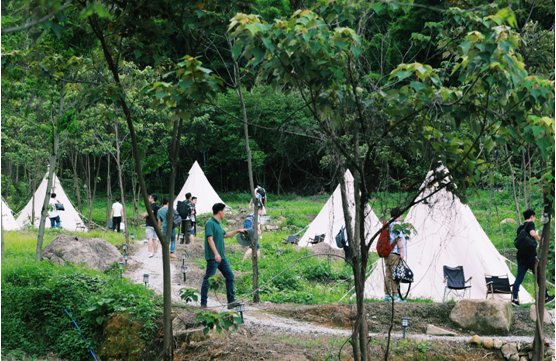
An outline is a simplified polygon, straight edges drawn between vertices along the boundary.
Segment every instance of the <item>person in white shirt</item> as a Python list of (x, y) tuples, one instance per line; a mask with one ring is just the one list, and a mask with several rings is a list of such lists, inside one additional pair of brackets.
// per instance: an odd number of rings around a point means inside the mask
[(119, 232), (120, 232), (120, 227), (122, 219), (123, 210), (123, 206), (120, 202), (120, 201), (119, 197), (116, 197), (115, 201), (112, 206), (111, 216), (112, 218), (112, 230)]
[(56, 194), (52, 192), (49, 202), (48, 210), (48, 214), (50, 221), (51, 224), (51, 228), (60, 228), (61, 226), (61, 222), (59, 214), (59, 212), (56, 207), (56, 204), (60, 202), (56, 199)]

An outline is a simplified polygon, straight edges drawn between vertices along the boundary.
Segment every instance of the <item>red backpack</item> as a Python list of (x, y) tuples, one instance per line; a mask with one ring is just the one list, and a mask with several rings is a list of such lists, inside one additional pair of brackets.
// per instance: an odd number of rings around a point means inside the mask
[(391, 252), (397, 243), (395, 242), (390, 243), (390, 238), (389, 227), (388, 222), (384, 222), (383, 227), (379, 236), (376, 249), (379, 257), (384, 258), (388, 257)]

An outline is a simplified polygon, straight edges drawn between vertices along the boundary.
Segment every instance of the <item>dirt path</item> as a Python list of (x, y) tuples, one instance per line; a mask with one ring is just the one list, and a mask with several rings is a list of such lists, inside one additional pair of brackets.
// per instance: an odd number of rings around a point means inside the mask
[[(351, 332), (347, 329), (329, 327), (309, 322), (304, 322), (285, 317), (278, 316), (253, 305), (246, 304), (244, 315), (245, 326), (288, 334), (321, 335), (348, 337)], [(139, 241), (134, 245), (130, 259), (130, 264), (134, 264), (123, 275), (135, 283), (143, 284), (143, 274), (149, 273), (149, 285), (157, 294), (162, 294), (163, 285), (162, 270), (162, 258), (161, 251), (152, 258), (148, 257), (146, 241)], [(190, 259), (185, 262), (188, 266), (188, 272), (192, 277), (188, 276), (188, 281), (184, 284), (181, 272), (177, 265), (182, 263), (180, 259), (174, 259), (171, 264), (172, 282), (172, 299), (174, 303), (183, 303), (178, 292), (183, 287), (200, 289), (200, 281), (199, 277), (202, 272)], [(414, 334), (409, 330), (407, 337), (416, 340), (458, 342), (463, 343), (469, 341), (469, 336), (430, 336), (423, 334)], [(533, 336), (491, 336), (506, 342), (532, 342)], [(209, 298), (208, 303), (209, 308), (218, 311), (224, 311), (226, 306), (217, 300)], [(372, 338), (385, 338), (385, 333), (369, 333)], [(401, 333), (393, 333), (393, 338), (402, 338)], [(200, 306), (199, 301), (191, 305)], [(178, 248), (177, 254), (182, 256)], [(553, 347), (553, 339), (551, 342)]]

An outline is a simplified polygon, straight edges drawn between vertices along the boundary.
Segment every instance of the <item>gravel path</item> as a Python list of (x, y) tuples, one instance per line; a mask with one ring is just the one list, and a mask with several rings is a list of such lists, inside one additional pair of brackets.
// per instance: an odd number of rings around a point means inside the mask
[[(302, 322), (268, 313), (252, 305), (245, 305), (244, 319), (246, 326), (264, 328), (272, 331), (291, 334), (324, 335), (348, 337), (352, 331), (346, 329), (334, 328), (306, 322)], [(130, 261), (137, 263), (138, 267), (124, 273), (125, 277), (136, 283), (143, 284), (143, 273), (149, 273), (149, 287), (155, 290), (157, 294), (162, 294), (163, 287), (162, 266), (162, 257), (161, 250), (152, 258), (148, 257), (146, 241), (138, 241), (134, 252), (130, 257)], [(199, 289), (198, 280), (188, 280), (184, 285), (180, 269), (174, 260), (171, 264), (172, 284), (172, 302), (177, 303), (184, 303), (179, 296), (179, 289), (186, 287)], [(407, 335), (408, 338), (416, 340), (435, 341), (465, 342), (469, 341), (470, 336), (430, 336), (422, 334), (412, 334), (410, 329)], [(491, 336), (494, 338), (499, 339), (506, 343), (510, 342), (515, 343), (532, 342), (534, 337), (524, 336)], [(207, 307), (222, 312), (226, 307), (217, 300), (209, 298)], [(369, 333), (370, 337), (377, 338), (386, 338), (384, 333)], [(403, 334), (393, 333), (392, 338), (401, 338)], [(199, 267), (188, 262), (189, 270)], [(200, 306), (198, 301), (189, 305)], [(554, 340), (550, 339), (551, 345), (554, 348)]]

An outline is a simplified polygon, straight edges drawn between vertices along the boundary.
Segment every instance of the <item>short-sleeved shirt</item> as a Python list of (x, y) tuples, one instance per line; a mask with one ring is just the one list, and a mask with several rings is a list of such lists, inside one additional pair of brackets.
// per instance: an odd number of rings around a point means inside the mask
[[(158, 211), (160, 208), (156, 203), (152, 203), (150, 206), (155, 218), (156, 220), (157, 218)], [(146, 222), (146, 226), (154, 227), (155, 225), (151, 222), (149, 217), (147, 217)]]
[[(523, 228), (529, 236), (532, 230), (536, 230), (536, 228), (534, 222), (530, 221), (526, 221), (521, 225), (517, 228), (516, 234), (520, 233)], [(532, 254), (524, 255), (520, 254), (520, 250), (518, 250), (517, 254), (517, 258), (524, 258), (524, 257), (528, 258), (532, 258), (536, 257), (536, 251)]]
[(165, 233), (167, 228), (168, 223), (167, 221), (168, 207), (162, 207), (158, 209), (157, 215), (157, 219), (161, 221), (162, 223), (162, 232)]
[(49, 218), (55, 218), (59, 216), (59, 212), (56, 208), (57, 199), (53, 198), (50, 198), (49, 200), (48, 213)]
[[(394, 230), (394, 226), (396, 225), (400, 225), (403, 223), (399, 221), (395, 221), (390, 224), (389, 230), (390, 238), (390, 243), (392, 244), (397, 238), (401, 238), (404, 249), (407, 254), (407, 238), (405, 234), (403, 232)], [(392, 253), (398, 254), (399, 256), (400, 252), (398, 247), (397, 245), (392, 249)]]
[(221, 226), (220, 222), (213, 217), (206, 222), (205, 228), (205, 259), (208, 260), (215, 259), (214, 253), (210, 247), (208, 243), (208, 237), (212, 237), (219, 255), (223, 258), (225, 258), (225, 251), (224, 238), (225, 232)]
[(122, 217), (123, 207), (123, 206), (120, 202), (116, 202), (112, 204), (113, 217)]

